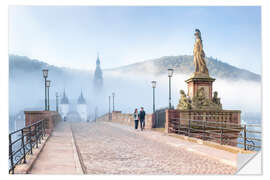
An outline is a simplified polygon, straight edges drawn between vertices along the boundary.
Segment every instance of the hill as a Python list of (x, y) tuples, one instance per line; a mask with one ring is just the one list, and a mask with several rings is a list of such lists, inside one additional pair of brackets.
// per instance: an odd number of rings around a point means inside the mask
[[(194, 72), (193, 57), (194, 56), (185, 55), (181, 56), (166, 56), (156, 59), (149, 60), (129, 65), (106, 70), (111, 71), (120, 71), (124, 73), (129, 72), (138, 72), (153, 73), (156, 75), (160, 75), (166, 73), (168, 68), (173, 68), (175, 72), (181, 74), (190, 75)], [(210, 76), (217, 78), (237, 80), (243, 80), (260, 81), (262, 76), (259, 75), (244, 69), (241, 69), (213, 58), (209, 56), (206, 60), (207, 66), (209, 70)]]
[[(50, 91), (51, 98), (55, 98), (55, 92), (62, 93), (65, 88), (67, 92), (72, 98), (76, 98), (80, 96), (81, 89), (89, 89), (86, 82), (91, 83), (92, 76), (91, 72), (74, 69), (67, 68), (50, 65), (39, 60), (29, 58), (24, 56), (10, 55), (9, 58), (9, 105), (10, 113), (17, 113), (23, 109), (36, 107), (39, 108), (43, 108), (44, 88), (44, 80), (42, 72), (42, 69), (46, 68), (50, 70), (49, 71), (48, 80), (52, 80)], [(53, 100), (52, 105), (55, 104)], [(75, 94), (71, 94), (72, 91)]]

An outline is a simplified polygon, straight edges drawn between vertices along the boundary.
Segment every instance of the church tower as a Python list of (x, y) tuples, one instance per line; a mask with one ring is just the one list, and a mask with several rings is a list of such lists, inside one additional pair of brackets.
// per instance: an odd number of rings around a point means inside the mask
[(87, 122), (87, 104), (82, 92), (81, 90), (81, 94), (78, 99), (77, 104), (77, 112), (79, 113), (80, 117), (83, 122)]
[(97, 91), (98, 92), (102, 89), (103, 85), (103, 77), (102, 73), (103, 74), (101, 69), (100, 64), (99, 54), (98, 54), (96, 62), (96, 67), (94, 77), (94, 87)]
[(59, 106), (60, 112), (60, 114), (63, 120), (65, 121), (67, 117), (67, 115), (69, 111), (69, 101), (66, 95), (65, 91), (64, 89), (62, 100), (61, 98), (60, 104), (60, 108)]

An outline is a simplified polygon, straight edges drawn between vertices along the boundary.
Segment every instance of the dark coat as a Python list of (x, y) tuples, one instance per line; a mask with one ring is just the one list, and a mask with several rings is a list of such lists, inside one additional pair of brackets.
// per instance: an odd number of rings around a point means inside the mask
[(143, 110), (144, 111), (141, 110), (139, 114), (139, 116), (140, 120), (144, 120), (145, 118), (145, 111)]

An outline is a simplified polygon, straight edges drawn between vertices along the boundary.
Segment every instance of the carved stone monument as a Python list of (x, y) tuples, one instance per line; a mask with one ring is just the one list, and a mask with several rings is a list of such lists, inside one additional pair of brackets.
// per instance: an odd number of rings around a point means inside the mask
[(208, 69), (206, 65), (205, 55), (202, 42), (201, 33), (199, 29), (195, 29), (195, 41), (193, 53), (194, 55), (194, 60), (193, 60), (195, 68), (195, 72), (193, 74), (189, 79), (184, 82), (186, 82), (188, 87), (188, 91), (187, 96), (183, 90), (180, 91), (181, 96), (179, 102), (178, 106), (177, 108), (181, 110), (196, 109), (222, 110), (222, 106), (220, 102), (220, 98), (217, 98), (217, 91), (216, 93), (213, 100), (212, 94), (213, 94), (212, 86), (215, 79), (210, 77), (209, 74)]
[[(208, 133), (213, 132), (212, 138), (209, 136), (207, 137), (203, 135), (201, 130), (195, 131), (194, 128), (191, 136), (201, 138), (208, 141), (212, 141), (216, 142), (216, 138), (217, 139), (221, 137), (223, 139), (218, 142), (222, 144), (237, 146), (237, 139), (239, 132), (237, 131), (223, 130), (222, 131), (220, 127), (224, 126), (228, 127), (237, 125), (241, 124), (241, 111), (237, 110), (223, 110), (220, 98), (218, 96), (218, 91), (213, 92), (213, 83), (215, 79), (209, 76), (209, 72), (206, 63), (206, 59), (203, 47), (202, 39), (200, 30), (196, 28), (195, 32), (194, 57), (194, 72), (189, 79), (186, 80), (188, 90), (186, 94), (184, 90), (180, 90), (180, 97), (177, 109), (170, 109), (166, 110), (165, 132), (170, 133), (177, 133), (182, 134), (186, 132), (190, 133), (189, 129), (193, 123), (196, 128), (200, 128), (196, 125), (199, 121), (203, 121), (205, 123), (214, 122), (211, 128), (206, 127)], [(203, 128), (202, 126), (199, 127)]]

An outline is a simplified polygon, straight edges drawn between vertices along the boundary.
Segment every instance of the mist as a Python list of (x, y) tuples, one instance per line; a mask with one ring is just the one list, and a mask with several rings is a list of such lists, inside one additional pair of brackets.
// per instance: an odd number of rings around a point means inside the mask
[[(104, 84), (102, 89), (95, 89), (93, 82), (93, 71), (78, 71), (63, 69), (59, 72), (54, 69), (49, 69), (49, 75), (48, 79), (51, 80), (50, 95), (50, 104), (51, 110), (56, 110), (56, 103), (55, 96), (57, 91), (60, 95), (60, 100), (64, 90), (74, 108), (82, 90), (87, 103), (90, 120), (94, 119), (95, 115), (100, 116), (109, 111), (109, 96), (111, 96), (111, 111), (112, 109), (112, 93), (115, 92), (115, 109), (127, 113), (132, 113), (135, 108), (144, 107), (147, 113), (152, 113), (153, 109), (153, 91), (151, 81), (157, 81), (157, 86), (155, 90), (156, 95), (155, 104), (157, 109), (168, 107), (168, 91), (169, 87), (167, 75), (154, 75), (155, 69), (150, 63), (147, 68), (151, 69), (153, 73), (146, 73), (136, 70), (123, 73), (119, 70), (105, 70), (103, 73)], [(261, 82), (238, 80), (236, 81), (217, 78), (213, 85), (213, 91), (218, 91), (218, 95), (225, 110), (241, 110), (243, 122), (247, 118), (260, 118), (261, 110)], [(24, 110), (44, 110), (44, 81), (41, 70), (33, 72), (23, 72), (18, 76), (10, 77), (9, 89), (9, 96), (10, 102), (9, 104), (10, 114), (14, 115)], [(191, 76), (175, 73), (172, 78), (172, 104), (176, 108), (180, 97), (179, 91), (182, 89), (187, 93), (187, 85), (184, 81)]]
[[(168, 94), (169, 88), (167, 75), (156, 76), (144, 73), (131, 72), (129, 73), (121, 74), (121, 72), (113, 71), (115, 72), (106, 72), (104, 76), (111, 77), (107, 79), (108, 83), (105, 85), (107, 86), (106, 90), (111, 89), (116, 92), (117, 96), (117, 105), (121, 110), (129, 112), (135, 108), (143, 106), (148, 112), (152, 112), (152, 96), (153, 92), (151, 82), (153, 80), (157, 81), (157, 86), (155, 90), (156, 96), (156, 109), (168, 107)], [(257, 114), (261, 112), (261, 85), (259, 82), (239, 80), (237, 81), (233, 81), (222, 79), (217, 79), (213, 84), (213, 91), (217, 91), (223, 105), (223, 109), (230, 110), (242, 110), (242, 115), (249, 114)], [(180, 96), (179, 90), (182, 89), (187, 93), (187, 85), (185, 82), (190, 76), (185, 75), (181, 74), (174, 74), (172, 78), (172, 104), (176, 107), (178, 103)]]

